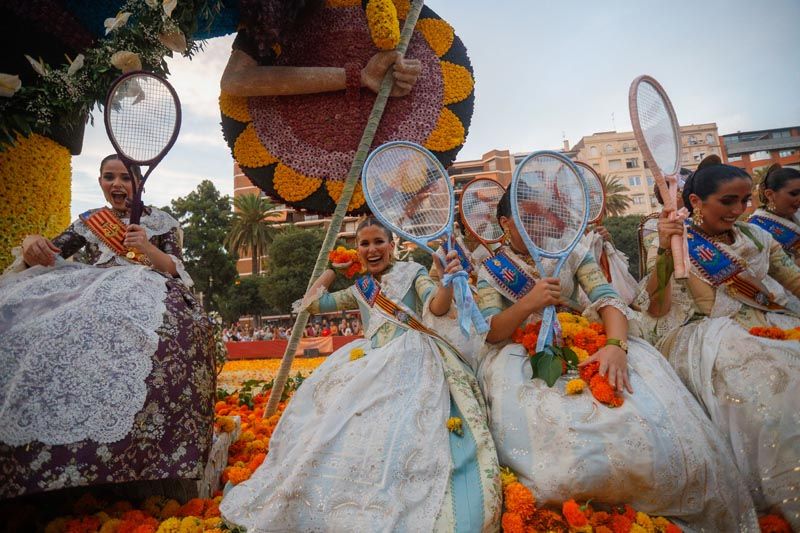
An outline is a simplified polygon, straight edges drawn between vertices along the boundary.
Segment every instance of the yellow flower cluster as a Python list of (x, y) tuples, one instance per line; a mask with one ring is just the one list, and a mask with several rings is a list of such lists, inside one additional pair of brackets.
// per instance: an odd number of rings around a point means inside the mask
[(440, 113), (436, 126), (424, 143), (425, 148), (435, 151), (446, 151), (458, 147), (464, 143), (466, 133), (463, 125), (456, 114), (447, 108), (443, 108)]
[(385, 50), (392, 50), (396, 48), (399, 42), (400, 36), (400, 28), (397, 10), (392, 0), (369, 0), (366, 7), (366, 16), (368, 25), (373, 42), (378, 49)]
[(451, 432), (458, 434), (456, 435), (462, 436), (463, 432), (462, 419), (458, 417), (450, 417), (446, 423), (447, 429)]
[(518, 479), (514, 472), (508, 467), (502, 466), (500, 468), (500, 475), (502, 487), (504, 488), (509, 485), (518, 481)]
[(223, 114), (228, 117), (241, 122), (250, 122), (252, 119), (249, 113), (248, 102), (248, 98), (246, 97), (235, 96), (223, 91), (220, 93), (219, 100), (220, 108)]
[(273, 186), (275, 190), (280, 197), (290, 202), (303, 200), (312, 194), (321, 186), (322, 180), (318, 178), (314, 178), (306, 176), (296, 171), (283, 163), (279, 163), (276, 168), (274, 173)]
[(355, 348), (350, 351), (350, 361), (355, 361), (365, 356), (365, 351), (361, 348)]
[(474, 81), (471, 74), (465, 67), (446, 61), (440, 61), (444, 85), (444, 92), (443, 103), (446, 105), (459, 102), (467, 98), (474, 88)]
[(440, 57), (444, 55), (451, 47), (454, 39), (454, 29), (450, 24), (441, 19), (426, 18), (418, 21), (416, 28), (423, 36), (433, 51)]
[(36, 134), (25, 137), (18, 134), (14, 145), (0, 152), (0, 238), (0, 272), (12, 262), (11, 248), (19, 245), (27, 234), (39, 234), (52, 239), (70, 224), (71, 176), (71, 156), (67, 149), (46, 137)]
[(240, 166), (255, 168), (268, 165), (279, 161), (266, 150), (258, 138), (254, 125), (250, 122), (245, 129), (237, 138), (234, 145), (234, 157)]
[[(277, 373), (281, 363), (281, 359), (274, 359), (232, 360), (226, 362), (220, 374), (217, 379), (218, 387), (231, 391), (241, 388), (242, 383), (249, 380), (261, 380), (268, 381), (274, 378)], [(290, 371), (291, 375), (296, 375), (298, 372), (307, 376), (323, 362), (327, 357), (318, 357), (316, 358), (294, 358)]]
[(573, 395), (582, 393), (586, 386), (586, 384), (581, 378), (576, 378), (569, 381), (566, 385), (566, 389), (565, 391), (567, 395)]
[[(344, 181), (340, 180), (332, 180), (328, 179), (325, 184), (328, 194), (333, 201), (337, 203), (341, 195), (344, 188)], [(357, 209), (364, 204), (365, 200), (360, 180), (356, 186), (352, 197), (348, 206), (348, 211)]]

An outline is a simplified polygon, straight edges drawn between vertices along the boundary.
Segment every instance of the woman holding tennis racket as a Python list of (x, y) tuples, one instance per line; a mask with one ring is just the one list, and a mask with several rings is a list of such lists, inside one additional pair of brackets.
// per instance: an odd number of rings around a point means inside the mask
[(665, 336), (659, 346), (688, 388), (706, 409), (714, 423), (729, 440), (737, 463), (750, 489), (758, 509), (767, 510), (776, 505), (795, 529), (800, 529), (800, 506), (796, 492), (800, 482), (800, 424), (797, 417), (800, 412), (800, 342), (784, 332), (800, 326), (800, 318), (787, 308), (787, 293), (800, 297), (800, 270), (768, 232), (758, 226), (737, 221), (751, 200), (752, 180), (742, 169), (721, 163), (718, 156), (708, 156), (687, 181), (683, 193), (684, 203), (691, 213), (691, 224), (688, 229), (691, 266), (685, 291), (677, 291), (671, 276), (671, 257), (666, 247), (671, 236), (683, 232), (682, 226), (663, 217), (659, 219), (658, 260), (646, 283), (650, 304), (648, 310), (654, 317), (670, 313), (674, 307), (685, 311), (681, 324)]
[[(128, 225), (132, 178), (115, 154), (103, 159), (98, 180), (109, 206), (84, 212), (67, 230), (50, 241), (40, 236), (27, 236), (10, 270), (0, 278), (0, 366), (0, 441), (9, 452), (0, 454), (5, 483), (0, 497), (77, 486), (153, 479), (202, 477), (211, 440), (213, 382), (208, 349), (213, 327), (187, 287), (192, 283), (182, 264), (178, 222), (166, 213), (152, 207), (145, 210), (138, 225)], [(74, 469), (74, 476), (60, 476), (66, 467)]]
[[(725, 531), (756, 530), (756, 520), (751, 501), (721, 435), (708, 422), (704, 414), (661, 355), (641, 339), (627, 337), (626, 307), (608, 283), (590, 252), (578, 243), (557, 278), (541, 277), (521, 237), (516, 215), (512, 217), (511, 194), (506, 193), (497, 208), (498, 221), (505, 231), (504, 245), (494, 257), (484, 262), (479, 274), (479, 294), (483, 314), (491, 321), (488, 342), (480, 360), (478, 376), (489, 407), (491, 429), (501, 465), (510, 467), (543, 505), (558, 505), (571, 498), (609, 504), (627, 503), (644, 512), (676, 518), (692, 528)], [(542, 379), (531, 379), (532, 369), (526, 347), (509, 341), (517, 328), (539, 321), (547, 305), (563, 305), (580, 312), (577, 295), (581, 288), (593, 302), (583, 310), (584, 316), (602, 321), (609, 340), (593, 357), (625, 403), (615, 409), (596, 402), (590, 392), (567, 396), (565, 379), (558, 379), (552, 388)], [(552, 259), (541, 266), (552, 268)]]
[[(246, 527), (248, 532), (275, 531), (479, 531), (496, 529), (500, 519), (500, 485), (496, 453), (486, 424), (484, 403), (472, 372), (437, 333), (422, 325), (426, 314), (445, 315), (452, 304), (453, 288), (438, 286), (430, 280), (423, 266), (413, 262), (393, 262), (394, 237), (379, 221), (369, 218), (358, 225), (356, 236), (359, 256), (367, 271), (351, 288), (333, 293), (326, 292), (336, 275), (333, 270), (325, 271), (301, 303), (313, 312), (359, 309), (364, 323), (365, 337), (336, 350), (298, 389), (273, 434), (268, 457), (250, 479), (232, 488), (220, 506), (227, 521)], [(461, 268), (457, 255), (451, 251), (444, 264), (438, 264), (441, 276), (456, 274)]]

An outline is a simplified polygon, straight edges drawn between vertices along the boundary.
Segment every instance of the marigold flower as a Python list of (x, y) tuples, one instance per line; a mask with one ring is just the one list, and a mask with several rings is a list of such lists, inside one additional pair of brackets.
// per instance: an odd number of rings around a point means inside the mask
[(418, 20), (415, 29), (421, 33), (430, 47), (435, 52), (437, 56), (442, 57), (451, 47), (454, 40), (454, 30), (452, 26), (444, 20), (440, 19), (426, 18)]
[(364, 357), (365, 353), (365, 351), (361, 348), (355, 348), (350, 351), (350, 361), (354, 361)]
[(616, 392), (611, 386), (607, 378), (607, 377), (596, 374), (589, 383), (590, 390), (595, 398), (600, 402), (611, 407), (619, 407), (624, 404), (624, 399), (616, 393)]
[(506, 467), (501, 467), (500, 470), (501, 483), (503, 488), (504, 488), (510, 484), (518, 481), (517, 477), (510, 468)]
[(614, 533), (630, 533), (633, 524), (633, 520), (624, 514), (616, 514), (612, 516), (610, 526), (613, 532)]
[(774, 514), (769, 514), (759, 518), (759, 525), (762, 533), (791, 533), (792, 529), (788, 522), (781, 516)]
[(641, 526), (649, 533), (655, 533), (656, 528), (650, 516), (645, 513), (641, 512), (636, 512), (636, 523)]
[(524, 520), (516, 513), (510, 512), (506, 512), (502, 514), (501, 524), (503, 533), (525, 533), (526, 530)]
[(366, 7), (366, 16), (369, 29), (373, 42), (380, 50), (392, 50), (397, 47), (400, 39), (400, 31), (398, 14), (395, 6), (391, 0), (368, 0)]
[(462, 419), (458, 417), (451, 417), (446, 421), (446, 426), (449, 431), (454, 433), (460, 436), (464, 436), (463, 435)]
[(509, 512), (516, 513), (524, 518), (532, 515), (535, 509), (535, 499), (530, 489), (519, 482), (514, 482), (504, 488), (504, 493), (505, 507)]
[(573, 395), (582, 393), (586, 385), (586, 384), (581, 378), (576, 378), (569, 381), (566, 385), (565, 391), (567, 395)]
[(562, 513), (567, 521), (571, 528), (579, 528), (588, 525), (588, 521), (580, 507), (572, 498), (562, 504)]

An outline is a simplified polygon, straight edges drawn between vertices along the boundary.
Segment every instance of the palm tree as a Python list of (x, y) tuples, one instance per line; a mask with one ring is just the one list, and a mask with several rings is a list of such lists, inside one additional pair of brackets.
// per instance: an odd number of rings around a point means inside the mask
[(235, 207), (231, 222), (231, 227), (225, 242), (227, 248), (238, 252), (243, 255), (250, 253), (252, 260), (252, 273), (257, 276), (260, 272), (260, 257), (264, 255), (274, 236), (273, 222), (268, 219), (278, 216), (274, 211), (275, 205), (267, 199), (255, 194), (245, 194), (235, 198), (233, 203)]
[(631, 203), (631, 199), (629, 195), (630, 191), (622, 182), (620, 177), (615, 175), (599, 175), (604, 186), (606, 195), (606, 204), (605, 208), (607, 216), (614, 217), (623, 215)]

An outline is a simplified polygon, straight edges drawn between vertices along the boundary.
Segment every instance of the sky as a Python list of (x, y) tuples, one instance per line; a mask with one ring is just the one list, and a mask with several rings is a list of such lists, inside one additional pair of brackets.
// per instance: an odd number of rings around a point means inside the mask
[[(564, 137), (572, 145), (595, 131), (631, 131), (627, 100), (629, 83), (640, 74), (651, 74), (666, 88), (681, 125), (716, 122), (720, 134), (800, 125), (800, 42), (796, 25), (800, 17), (800, 0), (577, 0), (570, 2), (551, 0), (429, 0), (425, 3), (451, 24), (466, 46), (475, 72), (475, 108), (468, 138), (457, 159), (475, 159), (493, 149), (508, 149), (514, 152), (561, 148)], [(194, 59), (170, 59), (171, 81), (181, 100), (185, 119), (176, 145), (155, 170), (146, 187), (145, 203), (158, 206), (168, 205), (171, 199), (189, 194), (203, 179), (210, 179), (223, 194), (233, 195), (232, 158), (221, 132), (218, 103), (219, 79), (229, 56), (233, 35), (210, 40)], [(73, 158), (72, 216), (102, 204), (103, 199), (97, 182), (99, 159), (113, 151), (105, 132), (101, 113), (94, 112), (95, 125), (87, 128), (82, 155)]]

